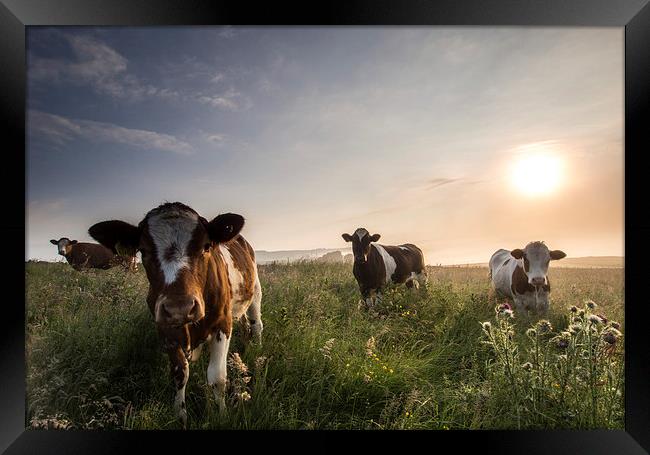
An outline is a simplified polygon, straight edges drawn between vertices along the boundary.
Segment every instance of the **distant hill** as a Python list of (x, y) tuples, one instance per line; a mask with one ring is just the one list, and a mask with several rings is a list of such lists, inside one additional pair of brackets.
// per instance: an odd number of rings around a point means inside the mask
[(554, 266), (559, 267), (578, 267), (601, 268), (615, 268), (624, 267), (624, 257), (614, 256), (589, 256), (587, 257), (569, 258), (565, 258), (559, 261), (554, 262)]
[(342, 254), (351, 252), (351, 249), (321, 248), (317, 249), (305, 250), (292, 250), (272, 251), (260, 250), (255, 252), (257, 264), (265, 264), (273, 262), (294, 262), (302, 260), (314, 260), (323, 256), (329, 253), (335, 253), (334, 255), (330, 255), (330, 259), (334, 256), (339, 257), (335, 252), (338, 252), (341, 256), (341, 260), (343, 260)]
[[(565, 258), (558, 261), (554, 261), (552, 266), (555, 268), (620, 268), (624, 267), (624, 257), (614, 256), (586, 256), (588, 257)], [(445, 266), (472, 267), (488, 267), (488, 263), (472, 263), (468, 264), (448, 264)]]

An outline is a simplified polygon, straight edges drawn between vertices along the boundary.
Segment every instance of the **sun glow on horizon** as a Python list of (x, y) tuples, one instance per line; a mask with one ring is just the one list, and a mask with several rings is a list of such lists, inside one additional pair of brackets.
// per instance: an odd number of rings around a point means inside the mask
[(542, 143), (540, 144), (531, 144), (520, 148), (521, 152), (511, 170), (512, 181), (517, 190), (528, 196), (532, 197), (548, 195), (554, 193), (562, 183), (563, 177), (563, 160), (559, 157), (555, 147), (548, 144)]

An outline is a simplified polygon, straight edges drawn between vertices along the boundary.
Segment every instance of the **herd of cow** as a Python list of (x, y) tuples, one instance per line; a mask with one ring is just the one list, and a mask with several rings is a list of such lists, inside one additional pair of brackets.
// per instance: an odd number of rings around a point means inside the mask
[[(93, 225), (87, 232), (101, 244), (82, 243), (66, 238), (51, 241), (72, 266), (79, 270), (87, 267), (106, 268), (121, 264), (131, 269), (135, 268), (135, 253), (139, 250), (149, 283), (147, 303), (153, 316), (164, 348), (170, 359), (172, 376), (176, 387), (175, 410), (185, 428), (187, 421), (185, 390), (189, 375), (189, 360), (196, 361), (204, 343), (208, 343), (210, 352), (207, 380), (212, 387), (220, 410), (225, 410), (226, 374), (227, 357), (233, 322), (239, 320), (253, 339), (260, 343), (263, 327), (261, 316), (262, 291), (253, 249), (240, 233), (244, 225), (244, 217), (227, 212), (208, 221), (187, 205), (176, 202), (163, 204), (149, 212), (137, 226), (118, 220), (104, 221)], [(342, 234), (343, 240), (351, 242), (354, 258), (353, 273), (357, 281), (365, 306), (372, 307), (381, 296), (381, 290), (387, 283), (401, 283), (417, 288), (427, 282), (423, 251), (413, 244), (391, 246), (378, 244), (379, 234), (372, 235), (362, 227), (351, 234)], [(566, 253), (558, 250), (550, 251), (543, 242), (531, 242), (523, 249), (497, 250), (489, 261), (490, 277), (497, 293), (512, 300), (516, 311), (548, 311), (550, 285), (547, 275), (549, 261), (564, 258)]]

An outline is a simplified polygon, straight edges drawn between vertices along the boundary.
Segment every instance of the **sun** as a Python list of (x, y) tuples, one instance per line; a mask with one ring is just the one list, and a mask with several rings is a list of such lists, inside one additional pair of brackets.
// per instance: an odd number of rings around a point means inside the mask
[(512, 180), (515, 187), (518, 191), (528, 196), (541, 196), (548, 195), (556, 191), (559, 187), (562, 180), (563, 162), (556, 153), (544, 146), (530, 146), (524, 148), (519, 155), (512, 168)]

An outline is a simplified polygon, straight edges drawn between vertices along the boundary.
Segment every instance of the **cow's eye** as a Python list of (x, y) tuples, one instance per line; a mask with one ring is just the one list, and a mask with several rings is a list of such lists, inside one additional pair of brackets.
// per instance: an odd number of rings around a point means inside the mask
[(206, 243), (203, 248), (204, 252), (209, 252), (211, 247), (211, 244), (210, 243)]

